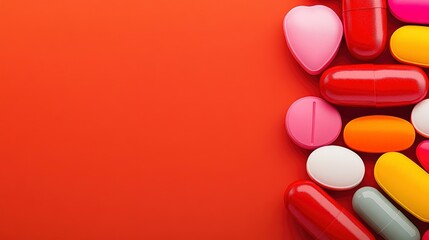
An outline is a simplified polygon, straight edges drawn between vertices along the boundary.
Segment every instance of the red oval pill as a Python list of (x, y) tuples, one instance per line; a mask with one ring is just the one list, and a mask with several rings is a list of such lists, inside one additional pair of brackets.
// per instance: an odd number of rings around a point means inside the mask
[(345, 39), (349, 50), (352, 55), (358, 59), (366, 61), (374, 59), (380, 55), (384, 50), (386, 46), (387, 36), (387, 14), (386, 7), (387, 5), (385, 0), (343, 0), (343, 19)]
[(285, 204), (287, 209), (296, 220), (316, 239), (337, 239), (360, 240), (375, 239), (375, 237), (351, 214), (319, 187), (311, 181), (297, 181), (289, 186), (289, 187), (285, 194)]
[(348, 65), (333, 67), (325, 71), (322, 75), (320, 81), (320, 91), (324, 99), (336, 105), (370, 107), (388, 107), (408, 105), (417, 103), (423, 99), (427, 94), (429, 85), (427, 77), (423, 70), (415, 66), (401, 65), (384, 65), (362, 64), (360, 65)]

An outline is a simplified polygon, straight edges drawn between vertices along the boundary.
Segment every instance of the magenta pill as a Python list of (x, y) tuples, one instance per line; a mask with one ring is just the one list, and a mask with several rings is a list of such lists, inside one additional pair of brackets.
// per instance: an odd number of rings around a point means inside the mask
[(419, 161), (422, 166), (425, 170), (429, 172), (429, 140), (424, 140), (426, 141), (422, 141), (417, 147), (416, 150), (416, 154)]
[(285, 121), (287, 132), (294, 143), (303, 148), (308, 149), (315, 149), (322, 146), (328, 145), (335, 141), (341, 132), (342, 124), (341, 117), (337, 109), (321, 98), (312, 96), (308, 96), (299, 99), (292, 104), (289, 108), (286, 115)]
[(422, 238), (422, 240), (429, 240), (429, 230), (427, 231), (426, 231)]

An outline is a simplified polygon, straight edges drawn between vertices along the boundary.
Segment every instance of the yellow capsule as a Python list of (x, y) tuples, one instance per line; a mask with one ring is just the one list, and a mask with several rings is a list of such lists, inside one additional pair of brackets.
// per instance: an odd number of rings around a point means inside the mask
[(379, 186), (395, 201), (402, 207), (417, 218), (424, 222), (429, 222), (429, 174), (413, 161), (401, 153), (395, 152), (389, 152), (382, 155), (378, 160), (375, 165), (374, 173), (375, 179)]
[(394, 58), (403, 63), (412, 64), (424, 67), (429, 67), (429, 27), (409, 25), (410, 26), (404, 26), (396, 30), (393, 34), (390, 41), (390, 46), (391, 52)]

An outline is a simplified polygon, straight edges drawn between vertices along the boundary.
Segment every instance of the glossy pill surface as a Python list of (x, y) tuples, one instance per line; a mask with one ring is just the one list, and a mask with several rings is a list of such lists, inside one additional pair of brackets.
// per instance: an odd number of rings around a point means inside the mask
[(424, 140), (426, 141), (422, 141), (417, 147), (416, 150), (416, 154), (419, 161), (421, 165), (425, 170), (429, 172), (429, 140)]
[(390, 49), (393, 57), (399, 61), (407, 64), (411, 64), (420, 66), (425, 67), (429, 67), (429, 54), (427, 54), (429, 51), (429, 27), (421, 26), (403, 26), (395, 31), (392, 36), (390, 42)]
[(384, 196), (376, 189), (372, 187), (363, 187), (354, 193), (352, 202), (353, 208), (355, 211), (376, 233), (381, 235), (384, 239), (395, 240), (420, 240), (420, 233), (414, 224)]
[(403, 154), (396, 152), (389, 152), (382, 155), (377, 161), (375, 165), (374, 172), (375, 179), (379, 186), (396, 202), (402, 207), (417, 218), (424, 222), (429, 222), (429, 174), (413, 161)]
[(298, 6), (290, 10), (285, 17), (283, 23), (284, 34), (286, 39), (287, 44), (292, 54), (296, 60), (307, 73), (314, 75), (321, 73), (331, 62), (335, 57), (338, 51), (343, 35), (343, 26), (341, 21), (335, 12), (331, 9), (322, 5), (317, 5), (313, 6)]
[(416, 131), (421, 135), (427, 138), (429, 138), (429, 99), (427, 99), (422, 101), (415, 106), (414, 107), (411, 114), (411, 121)]
[(298, 181), (291, 184), (285, 194), (285, 204), (288, 211), (297, 221), (301, 226), (305, 229), (316, 239), (337, 239), (360, 240), (375, 239), (373, 235), (349, 212), (313, 182), (309, 181)]
[(398, 19), (404, 22), (420, 24), (429, 25), (429, 1), (425, 0), (388, 0), (389, 7), (392, 14)]
[(324, 100), (317, 97), (309, 96), (298, 99), (290, 106), (286, 114), (285, 123), (287, 131), (294, 143), (303, 148), (308, 149), (314, 149), (324, 145), (328, 145), (335, 141), (339, 135), (342, 127), (342, 122), (341, 117), (337, 109)]
[(407, 149), (414, 143), (415, 137), (415, 132), (412, 124), (405, 120), (397, 117), (382, 115), (372, 115), (357, 118), (352, 120), (345, 126), (343, 134), (346, 145), (352, 149), (359, 151), (373, 153), (380, 153), (392, 151), (401, 151)]
[(429, 240), (429, 230), (427, 230), (424, 235), (423, 234), (422, 240)]
[(358, 185), (363, 179), (365, 172), (365, 167), (363, 162), (359, 155), (349, 149), (339, 146), (330, 145), (321, 147), (315, 150), (309, 155), (306, 166), (307, 172), (311, 179), (323, 187), (333, 190), (348, 190)]
[(343, 13), (344, 33), (347, 46), (351, 54), (358, 59), (366, 61), (374, 59), (381, 55), (386, 47), (387, 37), (387, 19), (386, 0), (343, 0)]
[(333, 104), (347, 106), (372, 107), (387, 107), (400, 106), (414, 104), (422, 100), (427, 94), (429, 85), (427, 76), (423, 70), (416, 66), (402, 65), (384, 65), (363, 64), (359, 65), (350, 65), (338, 66), (330, 68), (324, 72), (320, 79), (320, 91), (324, 99)]

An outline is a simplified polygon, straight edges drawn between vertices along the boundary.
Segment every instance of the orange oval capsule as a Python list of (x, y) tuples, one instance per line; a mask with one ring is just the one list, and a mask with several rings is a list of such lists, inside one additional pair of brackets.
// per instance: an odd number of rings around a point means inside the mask
[(411, 123), (403, 119), (397, 117), (380, 115), (374, 115), (372, 116), (368, 116), (357, 118), (351, 121), (345, 126), (343, 134), (346, 145), (350, 148), (362, 152), (377, 153), (381, 153), (395, 151), (401, 151), (407, 149), (413, 144), (415, 137), (415, 131)]

